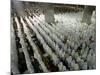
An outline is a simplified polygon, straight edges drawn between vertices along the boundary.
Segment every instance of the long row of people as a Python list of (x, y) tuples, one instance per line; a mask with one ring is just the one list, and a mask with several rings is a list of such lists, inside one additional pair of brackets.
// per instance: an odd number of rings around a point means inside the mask
[[(37, 61), (38, 62), (40, 67), (43, 72), (48, 72), (50, 71), (48, 67), (50, 64), (46, 65), (43, 58), (49, 56), (52, 61), (52, 62), (59, 70), (57, 71), (75, 70), (80, 70), (95, 69), (96, 65), (95, 64), (96, 57), (95, 42), (95, 23), (93, 23), (90, 25), (84, 24), (80, 22), (80, 16), (78, 19), (76, 18), (78, 14), (79, 15), (83, 13), (81, 12), (78, 13), (77, 12), (75, 16), (74, 14), (75, 19), (67, 18), (68, 17), (72, 17), (73, 15), (71, 16), (70, 16), (71, 14), (68, 15), (68, 13), (66, 14), (60, 14), (60, 16), (56, 14), (55, 23), (48, 24), (47, 21), (46, 23), (43, 17), (46, 16), (42, 14), (38, 15), (35, 13), (34, 13), (30, 16), (25, 16), (24, 18), (20, 18), (19, 21), (16, 16), (15, 19), (16, 24), (17, 22), (18, 30), (18, 35), (20, 39), (20, 42), (22, 46), (23, 52), (25, 56), (26, 64), (29, 72), (31, 73), (35, 72), (34, 69), (36, 68), (32, 67), (30, 56), (30, 55), (27, 50), (26, 44), (25, 44), (23, 32), (26, 34), (26, 37), (32, 47), (34, 57)], [(41, 51), (42, 49), (38, 50), (38, 46), (35, 42), (33, 37), (32, 39), (33, 34), (30, 33), (34, 33), (35, 34), (38, 41), (42, 48), (43, 48), (43, 51)], [(42, 54), (41, 53), (39, 53), (44, 51), (46, 53)], [(65, 19), (65, 15), (67, 16), (66, 18)], [(22, 25), (21, 27), (19, 26)], [(19, 22), (20, 20), (20, 24)], [(61, 17), (62, 16), (64, 17)]]

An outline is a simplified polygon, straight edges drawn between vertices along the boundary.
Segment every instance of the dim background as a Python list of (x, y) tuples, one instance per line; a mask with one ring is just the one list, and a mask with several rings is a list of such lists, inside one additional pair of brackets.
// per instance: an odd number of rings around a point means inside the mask
[[(0, 75), (9, 75), (10, 73), (10, 0), (0, 0)], [(21, 0), (24, 1), (33, 1), (48, 2), (59, 3), (74, 4), (79, 4), (92, 5), (96, 5), (96, 70), (81, 71), (77, 71), (61, 72), (45, 73), (37, 74), (35, 75), (96, 75), (100, 74), (99, 70), (100, 72), (100, 45), (99, 47), (100, 41), (100, 0)], [(26, 75), (28, 75), (27, 73)]]

